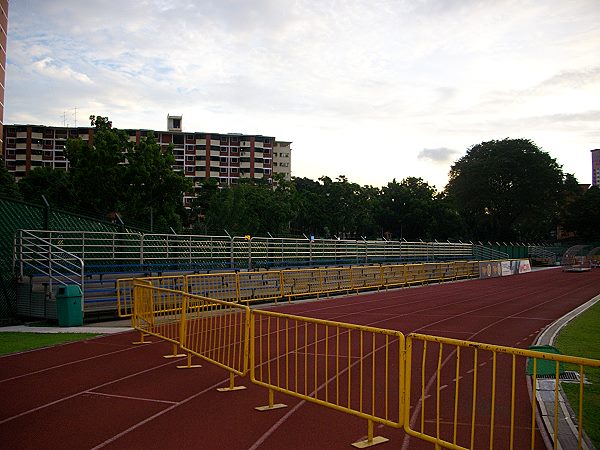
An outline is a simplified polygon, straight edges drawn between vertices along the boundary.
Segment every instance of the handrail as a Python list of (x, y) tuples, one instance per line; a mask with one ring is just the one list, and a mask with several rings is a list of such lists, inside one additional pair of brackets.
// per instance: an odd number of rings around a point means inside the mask
[(160, 272), (168, 270), (258, 269), (273, 267), (292, 267), (334, 265), (421, 262), (432, 262), (444, 260), (487, 259), (506, 258), (504, 253), (487, 251), (486, 256), (478, 257), (473, 243), (384, 241), (289, 238), (226, 236), (150, 234), (105, 232), (26, 230), (29, 233), (47, 241), (85, 260), (89, 270), (113, 265), (126, 271), (134, 267), (147, 272)]
[(52, 293), (52, 280), (62, 285), (72, 284), (80, 286), (82, 297), (82, 301), (85, 297), (84, 286), (84, 273), (85, 263), (83, 259), (72, 253), (71, 253), (47, 240), (41, 238), (26, 230), (19, 230), (15, 237), (15, 263), (19, 261), (19, 276), (24, 277), (26, 267), (40, 274), (48, 277), (50, 290)]

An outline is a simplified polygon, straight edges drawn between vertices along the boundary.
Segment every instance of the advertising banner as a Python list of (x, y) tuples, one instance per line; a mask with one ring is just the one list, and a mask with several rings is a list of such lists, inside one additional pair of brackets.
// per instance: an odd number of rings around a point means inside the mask
[(480, 262), (479, 267), (480, 278), (489, 278), (502, 276), (502, 263), (498, 261), (491, 262)]
[(517, 273), (527, 273), (531, 272), (531, 265), (529, 260), (528, 259), (524, 259), (519, 261), (519, 272)]

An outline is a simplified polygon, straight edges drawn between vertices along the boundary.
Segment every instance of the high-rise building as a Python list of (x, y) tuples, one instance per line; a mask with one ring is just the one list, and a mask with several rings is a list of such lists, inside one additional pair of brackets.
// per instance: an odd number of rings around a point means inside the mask
[(592, 186), (600, 186), (600, 149), (591, 150), (592, 156)]
[[(6, 67), (7, 32), (8, 30), (8, 12), (9, 0), (0, 0), (0, 140), (3, 136), (2, 128), (3, 130), (4, 112), (4, 95), (5, 89)], [(2, 154), (0, 149), (0, 155)]]
[[(181, 116), (168, 116), (168, 125), (171, 131), (154, 131), (154, 136), (163, 149), (172, 144), (175, 161), (173, 169), (192, 179), (195, 191), (199, 189), (205, 180), (212, 178), (221, 185), (233, 185), (244, 179), (262, 179), (272, 184), (274, 174), (282, 173), (287, 180), (291, 179), (291, 142), (278, 142), (270, 136), (229, 133), (181, 132)], [(6, 167), (18, 180), (26, 175), (34, 167), (49, 167), (68, 170), (69, 162), (65, 156), (64, 149), (68, 138), (79, 138), (89, 142), (93, 139), (94, 127), (80, 127), (76, 128), (15, 124), (4, 127), (4, 150)], [(138, 143), (151, 130), (136, 129), (127, 130), (130, 141)], [(189, 206), (196, 193), (190, 192), (184, 198), (184, 203)]]

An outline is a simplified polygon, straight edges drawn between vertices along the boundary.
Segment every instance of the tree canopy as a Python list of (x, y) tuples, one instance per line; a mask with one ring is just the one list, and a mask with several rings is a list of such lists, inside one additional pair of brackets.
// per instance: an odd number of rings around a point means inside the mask
[(586, 238), (599, 238), (597, 231), (600, 192), (596, 189), (583, 194), (574, 176), (565, 173), (555, 159), (528, 139), (508, 139), (483, 142), (472, 147), (452, 165), (448, 184), (442, 193), (419, 177), (408, 177), (399, 181), (393, 180), (381, 188), (367, 185), (362, 186), (341, 175), (334, 179), (324, 176), (316, 180), (298, 177), (287, 182), (282, 176), (274, 175), (274, 186), (263, 180), (240, 179), (238, 184), (220, 186), (216, 179), (205, 179), (195, 189), (196, 197), (190, 210), (183, 207), (182, 197), (193, 190), (190, 179), (174, 169), (175, 160), (171, 146), (164, 149), (150, 132), (137, 143), (131, 141), (127, 132), (113, 128), (107, 117), (90, 116), (95, 132), (91, 141), (76, 139), (67, 141), (66, 150), (71, 170), (36, 168), (17, 184), (2, 164), (0, 171), (0, 193), (39, 202), (42, 193), (51, 204), (71, 207), (108, 216), (117, 213), (128, 219), (149, 224), (155, 230), (186, 229), (196, 233), (211, 234), (289, 235), (347, 239), (378, 238), (414, 240), (431, 240), (534, 241), (550, 238), (562, 219), (566, 229)]
[(565, 215), (563, 224), (565, 231), (574, 232), (578, 237), (592, 241), (600, 242), (600, 189), (596, 186), (592, 186), (589, 190), (577, 197), (565, 207)]
[(451, 169), (446, 192), (466, 224), (468, 235), (476, 239), (506, 241), (519, 240), (523, 241), (548, 238), (556, 227), (568, 180), (561, 167), (552, 157), (528, 139), (505, 139), (485, 142), (470, 147), (466, 155), (455, 162)]
[(20, 197), (18, 189), (17, 184), (14, 177), (8, 170), (5, 165), (4, 160), (0, 154), (0, 194), (9, 197), (16, 198)]

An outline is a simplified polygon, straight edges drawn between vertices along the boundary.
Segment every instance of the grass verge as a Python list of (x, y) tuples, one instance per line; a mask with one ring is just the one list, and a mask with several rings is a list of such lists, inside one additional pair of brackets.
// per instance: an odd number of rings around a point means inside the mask
[(98, 335), (91, 333), (39, 333), (17, 332), (0, 332), (0, 355), (8, 354), (18, 352), (60, 344), (70, 342), (88, 339)]
[[(600, 360), (600, 301), (591, 308), (568, 324), (561, 332), (555, 342), (555, 346), (564, 354), (589, 358)], [(596, 448), (600, 448), (600, 399), (600, 368), (584, 368), (586, 378), (591, 384), (584, 385), (583, 419), (584, 429), (594, 444)], [(562, 383), (562, 387), (576, 415), (579, 410), (579, 384)], [(579, 371), (579, 366), (566, 365), (566, 370), (572, 370)]]

